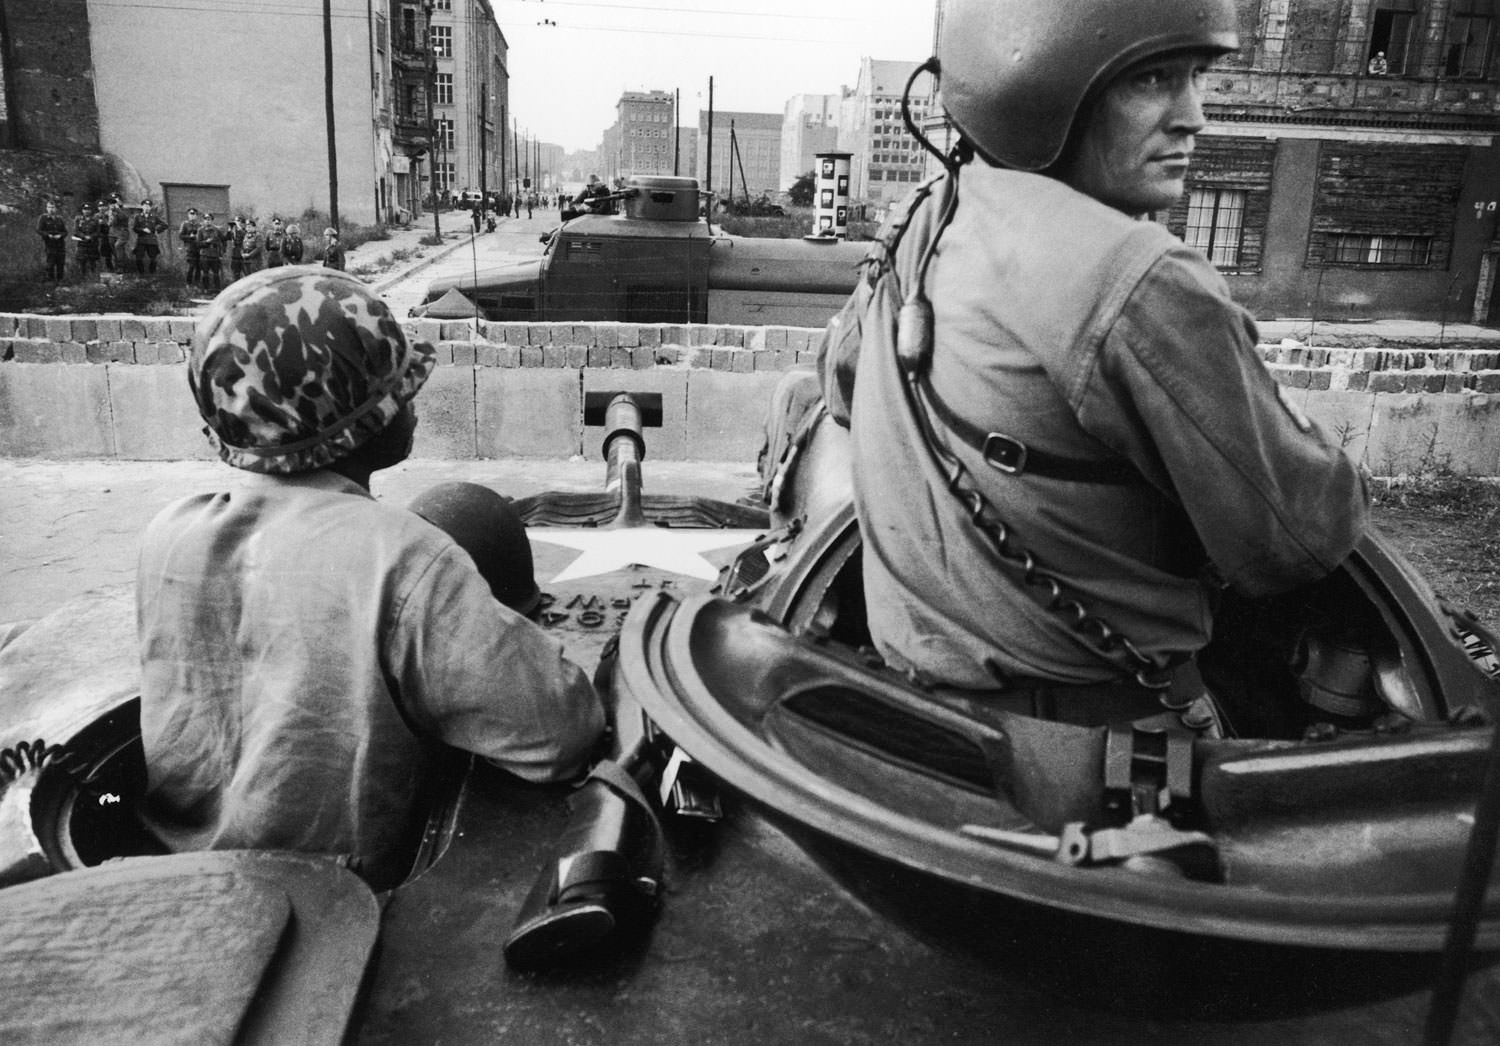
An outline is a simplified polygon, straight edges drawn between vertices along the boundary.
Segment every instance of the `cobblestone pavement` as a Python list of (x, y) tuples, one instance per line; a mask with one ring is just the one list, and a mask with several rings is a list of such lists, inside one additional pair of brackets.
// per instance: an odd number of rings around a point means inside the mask
[[(39, 617), (71, 598), (96, 588), (133, 582), (141, 532), (154, 515), (174, 498), (224, 488), (235, 481), (236, 471), (214, 461), (147, 462), (0, 460), (0, 624)], [(516, 498), (545, 490), (590, 491), (602, 489), (606, 469), (602, 461), (573, 460), (411, 461), (374, 475), (371, 491), (380, 499), (403, 505), (432, 484), (451, 481), (477, 482)], [(651, 461), (644, 468), (644, 487), (650, 493), (689, 493), (734, 500), (744, 495), (756, 480), (753, 464)]]

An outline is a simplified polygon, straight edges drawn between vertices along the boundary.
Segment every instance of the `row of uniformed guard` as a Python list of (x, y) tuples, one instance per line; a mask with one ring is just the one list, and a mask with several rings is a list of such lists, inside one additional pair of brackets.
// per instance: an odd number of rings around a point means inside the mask
[[(155, 273), (161, 250), (160, 237), (171, 228), (149, 197), (133, 209), (123, 204), (117, 193), (95, 205), (84, 202), (69, 226), (51, 199), (36, 224), (46, 255), (46, 279), (62, 282), (71, 241), (79, 278), (88, 278), (100, 271), (127, 272), (132, 255), (137, 274)], [(237, 216), (220, 227), (214, 213), (190, 208), (177, 230), (189, 285), (216, 290), (223, 288), (223, 261), (228, 260), (232, 280), (263, 268), (302, 263), (306, 252), (299, 226), (275, 216), (263, 234), (255, 217)], [(323, 265), (343, 269), (345, 257), (337, 229), (324, 229)]]

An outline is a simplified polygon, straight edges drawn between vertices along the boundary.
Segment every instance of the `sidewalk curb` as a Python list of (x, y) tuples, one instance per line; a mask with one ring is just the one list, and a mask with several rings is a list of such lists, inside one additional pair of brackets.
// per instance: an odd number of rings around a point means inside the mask
[(432, 253), (406, 268), (388, 273), (377, 282), (370, 285), (377, 294), (382, 293), (392, 286), (422, 271), (433, 264), (447, 257), (468, 243), (473, 234), (463, 236), (440, 247), (434, 247)]

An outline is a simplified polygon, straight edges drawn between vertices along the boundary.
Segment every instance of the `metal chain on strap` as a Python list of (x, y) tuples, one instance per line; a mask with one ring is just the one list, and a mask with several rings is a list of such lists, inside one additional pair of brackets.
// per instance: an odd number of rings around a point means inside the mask
[[(947, 488), (965, 507), (970, 522), (989, 537), (1000, 558), (1019, 568), (1024, 584), (1046, 592), (1045, 607), (1063, 618), (1073, 631), (1108, 659), (1124, 658), (1136, 681), (1145, 688), (1165, 691), (1171, 684), (1172, 659), (1156, 660), (1145, 655), (1133, 641), (1067, 592), (1061, 579), (1049, 571), (1030, 550), (1015, 545), (1012, 532), (973, 482), (967, 469), (938, 434), (931, 421), (924, 384), (933, 348), (933, 319), (931, 307), (921, 292), (926, 270), (943, 231), (951, 221), (957, 205), (957, 169), (950, 169), (941, 197), (942, 215), (918, 263), (914, 292), (905, 296), (897, 320), (896, 354), (908, 406), (923, 432), (923, 441), (935, 465), (947, 478)], [(899, 291), (899, 278), (893, 264), (881, 275), (893, 278)], [(889, 244), (890, 257), (894, 258), (896, 241)]]

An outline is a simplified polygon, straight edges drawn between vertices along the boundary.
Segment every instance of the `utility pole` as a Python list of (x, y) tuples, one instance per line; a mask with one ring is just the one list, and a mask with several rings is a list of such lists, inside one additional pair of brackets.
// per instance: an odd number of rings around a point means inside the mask
[(423, 7), (427, 22), (425, 27), (428, 71), (427, 102), (429, 133), (429, 149), (431, 176), (430, 180), (434, 223), (434, 242), (441, 244), (441, 233), (438, 196), (438, 144), (436, 114), (436, 53), (433, 39), (432, 22), (435, 0), (424, 0)]
[(332, 27), (331, 0), (323, 0), (323, 46), (325, 66), (324, 75), (324, 92), (328, 163), (330, 223), (335, 230), (339, 228), (338, 180), (335, 126)]
[(500, 194), (505, 195), (507, 183), (507, 143), (506, 129), (507, 125), (506, 104), (501, 102), (501, 109), (499, 121), (500, 163), (499, 182)]
[(711, 229), (712, 223), (712, 211), (713, 199), (712, 180), (713, 158), (713, 121), (714, 113), (713, 90), (713, 77), (710, 75), (708, 89), (708, 133), (707, 137), (705, 181), (704, 185), (707, 192), (705, 210), (706, 222)]
[(479, 130), (480, 156), (479, 174), (480, 186), (480, 207), (482, 213), (488, 207), (486, 167), (487, 163), (487, 82), (482, 82)]
[(675, 178), (679, 173), (680, 145), (679, 111), (680, 101), (680, 87), (674, 90), (674, 100), (672, 114), (672, 128), (674, 152), (673, 174)]

